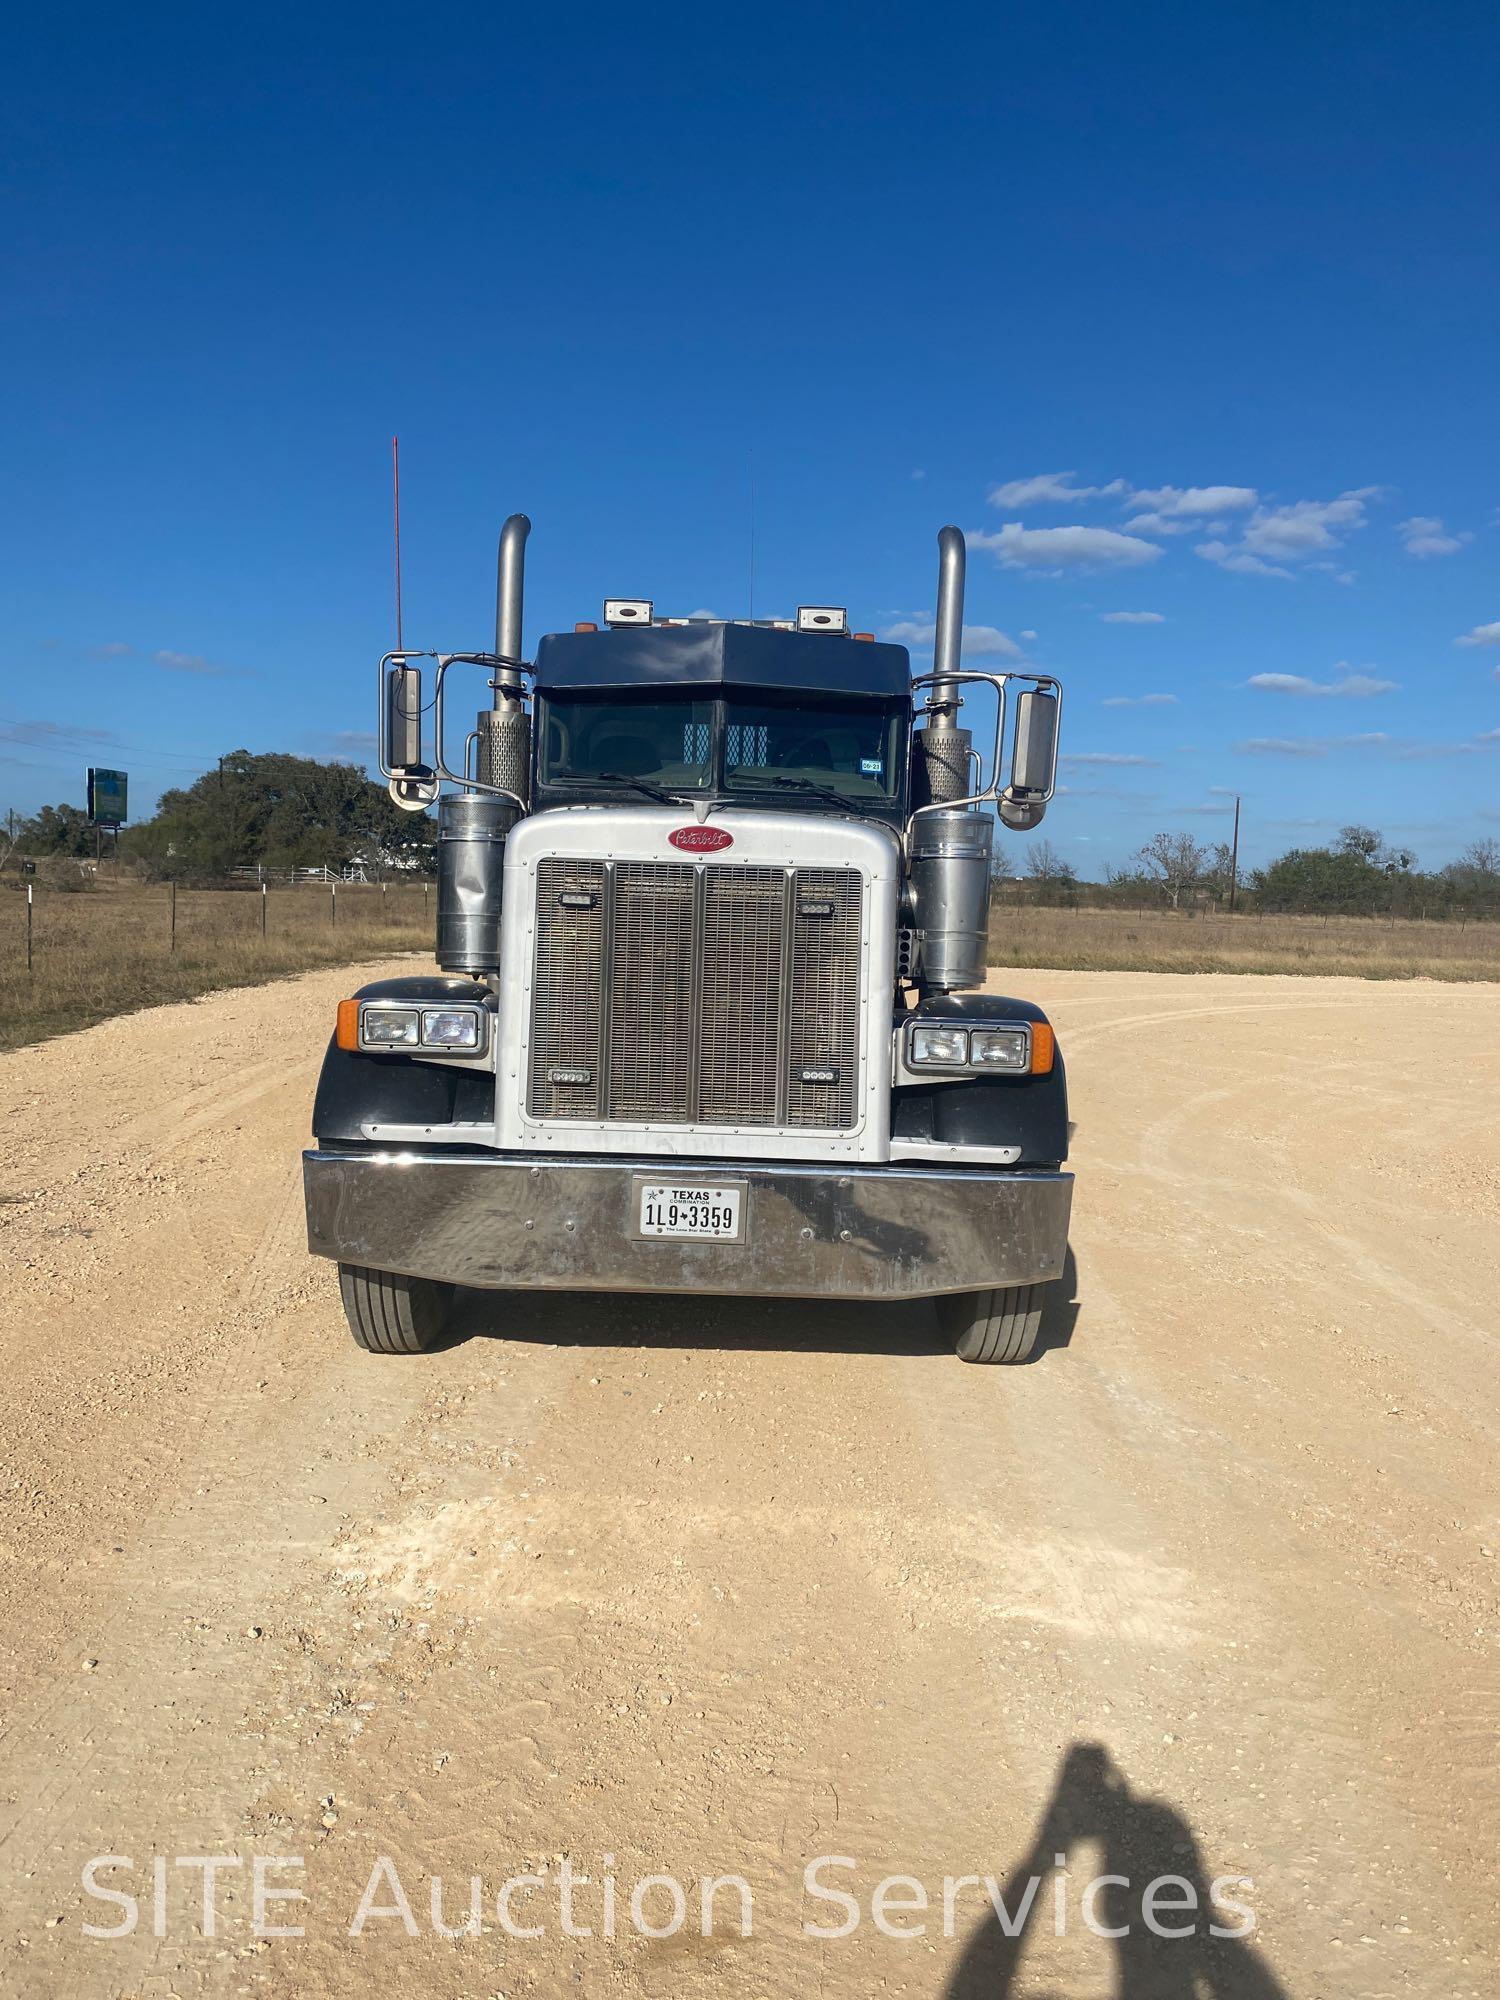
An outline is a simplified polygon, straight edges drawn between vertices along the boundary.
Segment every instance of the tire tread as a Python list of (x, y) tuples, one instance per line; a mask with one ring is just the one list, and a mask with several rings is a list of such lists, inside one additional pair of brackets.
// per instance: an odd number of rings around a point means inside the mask
[(430, 1350), (440, 1338), (453, 1288), (433, 1281), (346, 1264), (339, 1264), (340, 1291), (348, 1327), (357, 1345), (369, 1352), (388, 1355), (421, 1353)]
[(1036, 1283), (947, 1296), (938, 1301), (939, 1320), (952, 1339), (958, 1356), (967, 1362), (985, 1365), (1021, 1363), (1031, 1356), (1040, 1328), (1046, 1284)]

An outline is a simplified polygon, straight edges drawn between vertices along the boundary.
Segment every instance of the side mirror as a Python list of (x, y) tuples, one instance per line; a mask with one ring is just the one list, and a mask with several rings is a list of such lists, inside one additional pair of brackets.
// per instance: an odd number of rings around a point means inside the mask
[(419, 668), (406, 663), (395, 663), (388, 670), (385, 693), (386, 711), (385, 747), (387, 764), (392, 772), (418, 771), (422, 769), (421, 721), (422, 713), (422, 676)]
[(1026, 689), (1017, 698), (1011, 774), (1007, 795), (1020, 797), (1029, 794), (1041, 794), (1044, 800), (1050, 796), (1054, 786), (1058, 748), (1058, 697), (1041, 689)]
[(420, 669), (399, 659), (387, 669), (384, 693), (382, 768), (389, 774), (388, 791), (393, 802), (405, 812), (425, 811), (437, 798), (441, 787), (437, 775), (422, 762), (422, 677)]
[(999, 810), (1002, 821), (1016, 830), (1027, 830), (1039, 824), (1054, 790), (1058, 752), (1059, 698), (1055, 692), (1030, 687), (1017, 696), (1009, 782), (1000, 795)]

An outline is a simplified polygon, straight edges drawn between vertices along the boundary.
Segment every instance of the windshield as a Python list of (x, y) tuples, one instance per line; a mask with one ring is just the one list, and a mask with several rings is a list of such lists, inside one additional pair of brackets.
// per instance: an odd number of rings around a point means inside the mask
[(544, 721), (539, 749), (539, 776), (544, 783), (637, 781), (674, 790), (698, 790), (710, 783), (714, 704), (711, 700), (621, 698), (613, 695), (604, 697), (549, 698), (543, 706)]
[(727, 790), (827, 791), (849, 799), (889, 802), (899, 789), (901, 711), (868, 703), (850, 704), (758, 702), (733, 699), (726, 704), (724, 776)]

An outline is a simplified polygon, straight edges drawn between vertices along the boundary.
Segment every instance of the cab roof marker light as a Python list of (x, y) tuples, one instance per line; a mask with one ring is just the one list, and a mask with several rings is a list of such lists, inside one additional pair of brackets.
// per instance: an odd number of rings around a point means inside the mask
[(604, 605), (604, 618), (606, 625), (610, 627), (651, 625), (653, 616), (653, 600), (606, 599)]

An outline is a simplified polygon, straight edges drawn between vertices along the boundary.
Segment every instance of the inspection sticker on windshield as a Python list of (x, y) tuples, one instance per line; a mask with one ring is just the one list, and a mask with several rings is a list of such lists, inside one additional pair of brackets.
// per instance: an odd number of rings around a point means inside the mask
[(860, 758), (860, 774), (880, 777), (883, 771), (883, 760), (878, 758)]
[(681, 1185), (636, 1181), (638, 1235), (645, 1237), (662, 1237), (722, 1242), (741, 1242), (746, 1200), (745, 1184)]

